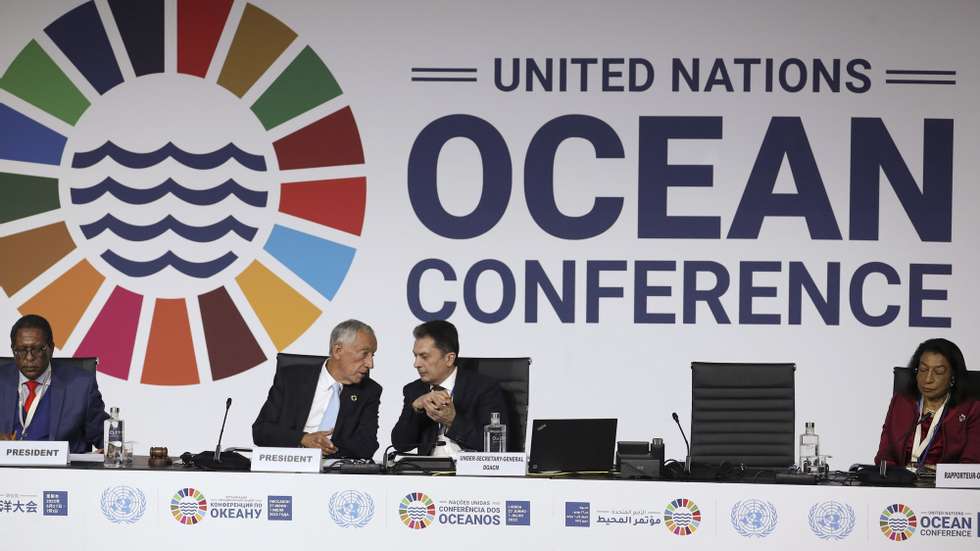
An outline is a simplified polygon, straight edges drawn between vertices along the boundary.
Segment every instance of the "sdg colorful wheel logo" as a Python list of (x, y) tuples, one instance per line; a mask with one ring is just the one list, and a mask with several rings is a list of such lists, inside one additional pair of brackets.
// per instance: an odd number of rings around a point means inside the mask
[(180, 523), (186, 525), (194, 525), (203, 520), (208, 508), (207, 500), (201, 492), (193, 488), (184, 488), (179, 490), (171, 499), (170, 508), (171, 513), (174, 519)]
[(76, 356), (99, 356), (99, 371), (117, 378), (152, 385), (192, 385), (231, 377), (254, 367), (301, 336), (336, 295), (351, 266), (363, 224), (366, 200), (363, 148), (353, 113), (343, 100), (341, 87), (320, 56), (284, 23), (250, 3), (231, 0), (108, 0), (104, 5), (86, 1), (49, 24), (14, 57), (0, 78), (0, 258), (18, 259), (0, 266), (0, 287), (18, 311), (43, 314), (54, 324), (57, 347)]
[(885, 537), (893, 541), (904, 541), (908, 539), (913, 535), (917, 525), (917, 518), (913, 510), (905, 504), (892, 504), (885, 508), (882, 512), (879, 518), (880, 529)]
[(701, 520), (701, 512), (695, 503), (691, 500), (684, 498), (680, 498), (674, 500), (668, 504), (664, 512), (664, 522), (667, 530), (676, 535), (685, 536), (693, 534), (699, 527)]
[(404, 525), (412, 529), (422, 529), (426, 528), (433, 523), (435, 516), (435, 506), (432, 500), (426, 494), (419, 492), (414, 492), (405, 496), (401, 501), (399, 505), (399, 516)]

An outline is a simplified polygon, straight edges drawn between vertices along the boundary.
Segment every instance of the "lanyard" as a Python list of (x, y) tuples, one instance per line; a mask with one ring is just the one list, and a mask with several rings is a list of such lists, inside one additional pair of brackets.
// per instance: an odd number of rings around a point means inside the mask
[(21, 439), (23, 439), (30, 425), (33, 420), (43, 394), (41, 391), (45, 385), (39, 385), (35, 392), (35, 397), (27, 413), (26, 420), (24, 413), (24, 403), (27, 398), (19, 397), (18, 404), (18, 411), (21, 428)]
[[(915, 463), (918, 468), (922, 467), (930, 450), (941, 422), (945, 409), (946, 401), (935, 412), (929, 428), (924, 438), (922, 438), (921, 431), (921, 423), (917, 421), (910, 461)], [(923, 399), (920, 398), (919, 406), (920, 420), (921, 421), (921, 413), (923, 409)]]

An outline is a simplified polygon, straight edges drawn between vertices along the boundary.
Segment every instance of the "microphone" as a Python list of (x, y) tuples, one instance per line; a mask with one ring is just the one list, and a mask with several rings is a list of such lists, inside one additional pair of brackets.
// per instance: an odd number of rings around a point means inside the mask
[[(221, 450), (221, 444), (232, 400), (229, 396), (226, 401), (225, 411), (216, 447), (212, 450), (205, 450), (190, 457), (191, 463), (199, 469), (219, 471), (249, 471), (251, 464), (250, 460), (236, 451), (231, 450), (223, 452)], [(235, 450), (246, 451), (252, 451), (247, 449), (234, 448)]]
[(672, 412), (672, 417), (675, 423), (676, 423), (685, 442), (687, 453), (685, 464), (685, 473), (690, 474), (692, 465), (692, 458), (690, 446), (689, 442), (683, 429), (679, 421), (679, 418), (676, 412)]
[(232, 404), (232, 398), (228, 397), (226, 401), (226, 407), (222, 424), (214, 454), (214, 460), (217, 464), (221, 462), (221, 453), (220, 451), (222, 438), (231, 404)]

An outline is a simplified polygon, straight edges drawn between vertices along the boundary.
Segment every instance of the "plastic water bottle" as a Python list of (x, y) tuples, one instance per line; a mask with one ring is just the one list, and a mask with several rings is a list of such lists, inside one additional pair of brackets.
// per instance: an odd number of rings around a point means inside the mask
[(491, 412), (491, 423), (484, 427), (484, 452), (491, 453), (506, 453), (506, 434), (507, 426), (500, 423), (500, 414), (497, 412)]
[(815, 426), (814, 422), (805, 422), (805, 432), (800, 435), (799, 443), (799, 459), (800, 467), (803, 468), (807, 465), (813, 465), (819, 455), (819, 437), (815, 432)]
[(110, 410), (110, 418), (104, 422), (104, 467), (115, 468), (122, 467), (125, 459), (123, 454), (124, 434), (124, 421), (119, 417), (119, 407), (112, 407)]

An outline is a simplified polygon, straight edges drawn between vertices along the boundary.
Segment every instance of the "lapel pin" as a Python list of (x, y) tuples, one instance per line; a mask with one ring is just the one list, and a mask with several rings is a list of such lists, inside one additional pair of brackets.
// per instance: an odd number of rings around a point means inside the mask
[(350, 397), (350, 399), (352, 402), (356, 402), (357, 400), (357, 396), (356, 394), (352, 394)]
[(962, 423), (966, 421), (966, 415), (961, 413), (959, 416), (959, 422)]

